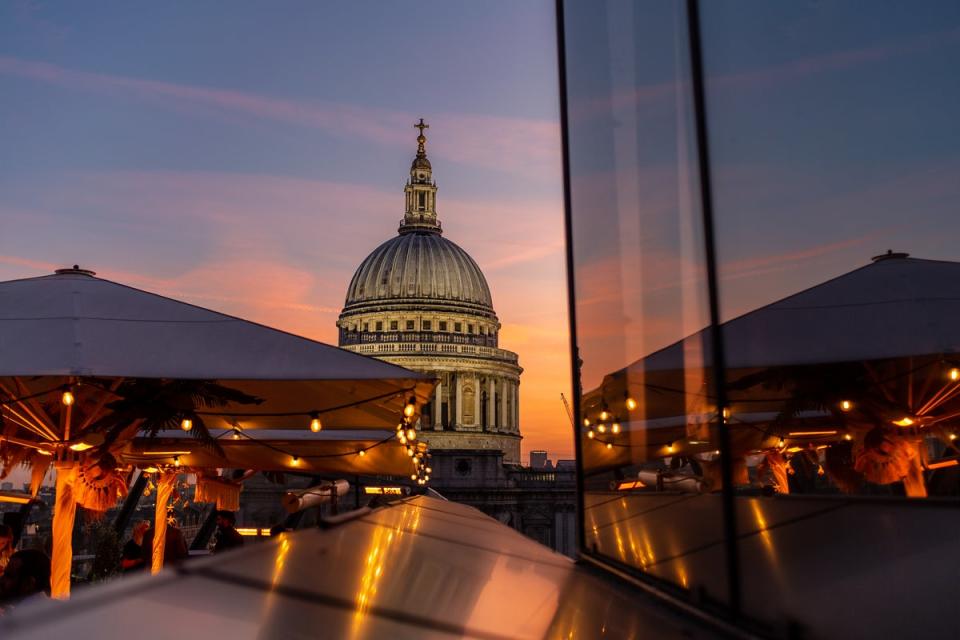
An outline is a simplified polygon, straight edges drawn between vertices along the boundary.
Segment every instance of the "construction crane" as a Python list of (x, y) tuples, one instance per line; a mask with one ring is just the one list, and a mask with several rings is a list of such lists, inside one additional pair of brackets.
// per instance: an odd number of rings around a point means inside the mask
[(575, 426), (575, 422), (570, 405), (564, 394), (561, 391), (560, 396), (562, 401), (569, 419), (571, 423), (571, 425)]

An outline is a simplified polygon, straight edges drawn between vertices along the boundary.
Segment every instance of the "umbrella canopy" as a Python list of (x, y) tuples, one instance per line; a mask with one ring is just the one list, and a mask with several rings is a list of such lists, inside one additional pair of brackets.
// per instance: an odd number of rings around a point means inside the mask
[[(821, 431), (812, 440), (841, 438), (847, 429), (868, 429), (880, 424), (922, 425), (941, 429), (960, 415), (959, 388), (953, 369), (960, 364), (960, 335), (954, 318), (960, 317), (960, 263), (909, 258), (906, 254), (887, 253), (865, 266), (721, 324), (727, 363), (728, 420), (737, 449), (756, 449), (782, 444), (780, 438), (800, 433)], [(630, 458), (626, 447), (643, 448), (651, 457), (715, 448), (702, 426), (720, 421), (712, 384), (710, 332), (705, 329), (606, 376), (600, 387), (584, 395), (584, 413), (595, 425), (604, 410), (621, 421), (620, 442), (608, 435), (600, 440), (623, 444), (622, 451), (596, 451), (598, 467), (614, 465)], [(628, 398), (637, 406), (632, 412), (623, 406)]]

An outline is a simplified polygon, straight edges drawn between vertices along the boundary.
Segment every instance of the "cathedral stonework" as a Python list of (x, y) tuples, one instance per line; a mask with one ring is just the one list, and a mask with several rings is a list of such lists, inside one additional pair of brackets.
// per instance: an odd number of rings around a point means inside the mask
[(521, 370), (517, 354), (499, 347), (500, 322), (495, 312), (488, 284), (478, 265), (460, 246), (445, 238), (436, 210), (437, 187), (425, 149), (424, 122), (419, 123), (418, 147), (405, 188), (405, 213), (397, 235), (374, 249), (359, 266), (349, 284), (344, 307), (337, 322), (340, 347), (387, 361), (410, 369), (433, 374), (439, 381), (432, 399), (421, 411), (420, 434), (433, 450), (482, 450), (502, 452), (504, 464), (520, 464), (519, 387)]

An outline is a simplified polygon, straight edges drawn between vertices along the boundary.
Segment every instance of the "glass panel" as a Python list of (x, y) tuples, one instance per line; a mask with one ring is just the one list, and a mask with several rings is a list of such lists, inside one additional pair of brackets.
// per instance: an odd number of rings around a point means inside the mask
[(718, 420), (705, 329), (709, 322), (702, 217), (699, 209), (685, 16), (680, 2), (567, 2), (566, 29), (572, 241), (581, 390), (579, 424), (585, 487), (585, 546), (588, 551), (684, 590), (695, 590), (701, 602), (724, 602), (726, 589), (716, 430)]
[[(728, 368), (744, 605), (748, 614), (781, 628), (785, 620), (797, 620), (814, 637), (862, 636), (864, 620), (887, 635), (943, 636), (943, 625), (960, 548), (955, 541), (960, 472), (954, 439), (960, 431), (960, 249), (955, 241), (960, 235), (960, 131), (955, 122), (960, 104), (960, 5), (954, 2), (896, 3), (788, 3), (711, 1), (702, 3), (721, 309)], [(909, 597), (909, 617), (889, 604)]]

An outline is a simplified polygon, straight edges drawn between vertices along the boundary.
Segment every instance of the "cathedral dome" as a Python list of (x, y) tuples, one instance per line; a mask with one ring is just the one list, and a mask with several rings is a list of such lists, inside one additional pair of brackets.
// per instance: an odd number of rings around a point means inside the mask
[(486, 279), (475, 261), (461, 247), (437, 233), (403, 233), (381, 244), (364, 260), (356, 271), (348, 288), (344, 311), (360, 306), (368, 306), (373, 303), (389, 303), (393, 302), (440, 303), (447, 302), (479, 307), (478, 311), (493, 312), (492, 299)]

